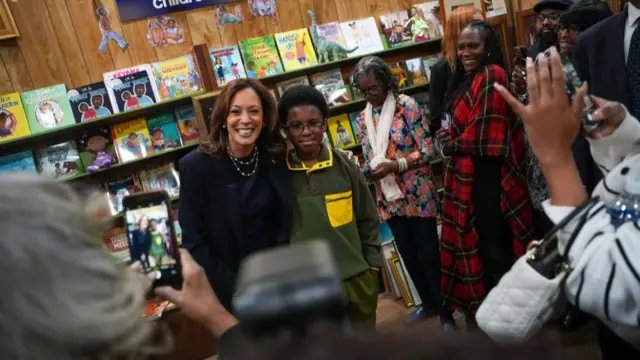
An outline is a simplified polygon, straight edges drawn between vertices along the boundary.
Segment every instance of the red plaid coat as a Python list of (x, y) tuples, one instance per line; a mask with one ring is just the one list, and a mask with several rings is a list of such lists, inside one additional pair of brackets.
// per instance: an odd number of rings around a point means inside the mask
[(501, 168), (501, 206), (503, 214), (508, 222), (513, 234), (513, 251), (518, 256), (523, 254), (527, 243), (532, 239), (532, 214), (524, 175), (520, 170), (524, 165), (525, 153), (524, 132), (521, 124), (499, 93), (495, 91), (493, 84), (497, 82), (506, 87), (507, 79), (505, 71), (497, 65), (490, 65), (479, 72), (475, 77), (468, 92), (455, 98), (450, 130), (453, 141), (453, 154), (446, 164), (445, 171), (445, 193), (443, 199), (443, 221), (441, 251), (443, 300), (448, 308), (461, 310), (472, 317), (487, 293), (483, 275), (483, 266), (478, 250), (479, 241), (474, 228), (474, 215), (471, 199), (472, 184), (474, 176), (474, 170), (471, 156), (487, 156), (504, 158)]

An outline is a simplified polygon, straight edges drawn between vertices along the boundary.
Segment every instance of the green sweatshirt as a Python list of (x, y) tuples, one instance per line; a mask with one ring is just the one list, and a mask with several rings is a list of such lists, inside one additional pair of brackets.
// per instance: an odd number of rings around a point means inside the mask
[(343, 155), (328, 147), (322, 147), (317, 164), (309, 168), (298, 159), (294, 151), (290, 151), (287, 157), (287, 165), (292, 174), (292, 182), (295, 200), (291, 238), (291, 244), (312, 240), (325, 239), (330, 243), (335, 258), (344, 280), (359, 274), (372, 267), (377, 268), (381, 267), (379, 230), (380, 222), (375, 203), (360, 169)]

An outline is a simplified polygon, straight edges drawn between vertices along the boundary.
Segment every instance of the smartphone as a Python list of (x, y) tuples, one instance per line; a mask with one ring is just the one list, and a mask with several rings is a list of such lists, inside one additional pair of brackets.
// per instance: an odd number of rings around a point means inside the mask
[(169, 286), (179, 289), (182, 284), (181, 267), (177, 242), (177, 238), (171, 211), (171, 201), (166, 191), (152, 191), (137, 193), (124, 197), (122, 203), (124, 211), (129, 249), (132, 262), (140, 261), (144, 273), (157, 272), (153, 287), (164, 286)]

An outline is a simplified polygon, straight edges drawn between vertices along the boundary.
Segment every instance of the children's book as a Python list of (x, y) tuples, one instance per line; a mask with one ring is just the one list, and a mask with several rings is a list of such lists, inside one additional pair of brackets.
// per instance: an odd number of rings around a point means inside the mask
[(284, 67), (284, 71), (290, 71), (315, 65), (318, 63), (312, 42), (311, 41), (308, 30), (306, 28), (280, 33), (274, 35), (275, 39)]
[(391, 13), (386, 15), (380, 16), (380, 20), (384, 34), (390, 47), (393, 48), (405, 45), (411, 43), (412, 39), (409, 32), (405, 32), (405, 25), (408, 20), (408, 16), (407, 11), (401, 11), (399, 12)]
[(155, 153), (158, 153), (170, 149), (181, 147), (182, 145), (180, 134), (178, 130), (177, 124), (172, 113), (164, 113), (147, 118), (147, 123), (152, 145)]
[[(125, 76), (135, 74), (141, 72), (145, 72), (148, 78), (148, 82), (145, 91), (149, 97), (152, 97), (148, 94), (153, 94), (153, 98), (157, 101), (160, 97), (158, 90), (156, 86), (156, 82), (151, 65), (145, 64), (106, 73), (103, 74), (104, 82), (108, 92), (114, 113), (125, 111), (125, 109), (118, 107), (117, 97), (113, 90), (114, 86), (123, 84), (121, 78)], [(132, 100), (130, 105), (134, 106), (134, 100)], [(141, 91), (141, 87), (139, 87), (139, 91)], [(133, 92), (129, 94), (133, 96)], [(121, 97), (120, 100), (122, 102)]]
[(245, 65), (248, 78), (262, 78), (268, 76), (279, 74), (285, 72), (280, 60), (276, 43), (272, 35), (268, 35), (263, 37), (258, 37), (240, 41), (239, 46)]
[(93, 173), (101, 169), (107, 168), (118, 162), (113, 142), (111, 137), (109, 128), (96, 128), (83, 133), (78, 140), (79, 147), (78, 148), (80, 159), (84, 169), (89, 173)]
[(115, 106), (121, 111), (129, 111), (155, 104), (158, 100), (154, 91), (151, 91), (155, 86), (145, 71), (139, 72), (123, 76), (112, 80), (113, 87), (111, 90), (116, 100)]
[(63, 143), (39, 149), (36, 151), (36, 155), (38, 163), (37, 169), (38, 173), (57, 180), (61, 180), (70, 179), (84, 172), (76, 145), (74, 141), (69, 141)]
[(154, 169), (145, 170), (140, 173), (140, 178), (144, 191), (159, 190), (164, 190), (168, 193), (169, 197), (178, 197), (180, 188), (179, 177), (177, 172), (172, 164), (168, 164)]
[(351, 112), (353, 113), (349, 113), (348, 115), (353, 133), (354, 134), (354, 138), (357, 143), (359, 134), (358, 134), (356, 122), (357, 119), (360, 114), (360, 112)]
[(368, 18), (344, 22), (340, 23), (341, 31), (347, 48), (350, 49), (358, 48), (355, 51), (348, 54), (349, 57), (359, 57), (371, 53), (378, 52), (384, 50), (384, 46), (381, 39), (377, 26), (376, 21), (373, 17), (368, 17)]
[(73, 115), (67, 94), (66, 87), (64, 84), (51, 86), (21, 93), (21, 97), (32, 135), (56, 128), (75, 124)]
[(429, 81), (426, 75), (423, 64), (422, 59), (418, 58), (413, 59), (405, 60), (404, 64), (406, 69), (408, 73), (409, 81), (409, 85), (414, 86), (428, 83)]
[(200, 77), (197, 71), (192, 55), (188, 55), (154, 63), (151, 65), (155, 79), (157, 88), (160, 95), (160, 99), (165, 100), (184, 95), (201, 90)]
[(342, 77), (341, 69), (335, 69), (324, 72), (311, 75), (311, 84), (322, 93), (329, 106), (334, 106), (347, 103), (352, 101), (351, 97)]
[(200, 138), (200, 133), (198, 129), (197, 122), (197, 116), (194, 109), (193, 105), (185, 105), (175, 109), (175, 114), (177, 121), (182, 142), (185, 146), (197, 143)]
[(349, 117), (345, 114), (340, 115), (329, 118), (327, 122), (328, 128), (332, 143), (335, 148), (343, 148), (355, 145), (357, 143), (351, 126)]
[(113, 114), (113, 108), (104, 82), (103, 81), (69, 90), (67, 93), (76, 123), (80, 123), (99, 119)]
[(211, 61), (214, 67), (214, 73), (218, 86), (221, 87), (233, 80), (247, 77), (239, 49), (237, 45), (215, 49), (210, 49), (209, 53), (211, 58)]
[(163, 313), (170, 303), (168, 300), (162, 300), (154, 298), (152, 299), (147, 299), (145, 302), (145, 306), (141, 313), (141, 317), (142, 317), (148, 320), (157, 320), (161, 318)]
[(31, 133), (21, 98), (19, 93), (13, 93), (0, 96), (0, 143), (8, 140), (15, 139), (30, 135)]
[(303, 85), (310, 85), (309, 81), (307, 76), (301, 76), (299, 77), (298, 77), (281, 82), (277, 83), (277, 87), (279, 95), (282, 96), (286, 90), (293, 87)]
[(409, 86), (409, 83), (405, 68), (404, 69), (404, 64), (401, 62), (395, 62), (397, 63), (392, 63), (388, 64), (396, 78), (399, 88), (401, 89), (406, 87)]
[(142, 191), (142, 189), (138, 176), (134, 174), (121, 179), (106, 182), (107, 192), (107, 197), (112, 215), (115, 215), (123, 211), (122, 200), (128, 195)]
[(112, 126), (111, 133), (113, 141), (120, 163), (131, 161), (137, 159), (143, 158), (154, 153), (154, 151), (145, 119), (139, 119)]
[(125, 263), (130, 261), (130, 256), (128, 240), (127, 234), (125, 228), (120, 226), (115, 226), (108, 230), (103, 233), (103, 239), (105, 248), (110, 254), (116, 258), (118, 262)]
[(436, 56), (428, 56), (422, 58), (423, 66), (425, 70), (426, 78), (427, 76), (428, 81), (430, 81), (431, 69), (438, 61), (438, 57)]
[(441, 38), (443, 33), (443, 28), (442, 24), (440, 20), (440, 5), (439, 1), (433, 1), (414, 5), (418, 10), (418, 14), (426, 23), (428, 27), (428, 32), (430, 40)]
[(4, 156), (0, 157), (0, 173), (22, 172), (37, 173), (35, 163), (32, 152), (28, 150), (22, 152)]

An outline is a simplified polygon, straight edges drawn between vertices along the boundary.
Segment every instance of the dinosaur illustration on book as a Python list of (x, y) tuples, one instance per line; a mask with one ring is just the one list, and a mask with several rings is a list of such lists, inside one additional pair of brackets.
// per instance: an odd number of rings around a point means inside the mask
[(331, 61), (335, 61), (347, 58), (349, 53), (356, 51), (358, 47), (351, 49), (346, 49), (337, 43), (326, 39), (318, 35), (316, 16), (312, 10), (308, 10), (307, 12), (312, 21), (312, 25), (310, 28), (311, 32), (311, 36), (316, 47), (319, 63), (325, 63)]

